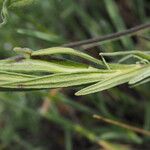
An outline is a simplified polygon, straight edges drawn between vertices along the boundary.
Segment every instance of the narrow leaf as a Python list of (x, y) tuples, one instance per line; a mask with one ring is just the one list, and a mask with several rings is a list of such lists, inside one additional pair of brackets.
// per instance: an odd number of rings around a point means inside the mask
[(83, 65), (78, 63), (72, 62), (65, 62), (59, 61), (55, 62), (50, 62), (38, 60), (28, 59), (24, 59), (24, 60), (16, 62), (7, 62), (9, 63), (4, 62), (0, 63), (0, 70), (4, 71), (8, 71), (25, 72), (49, 72), (53, 73), (66, 72), (72, 72), (93, 71), (98, 71), (98, 69), (92, 67), (87, 65)]
[(6, 84), (1, 84), (0, 86), (3, 87), (7, 87), (12, 86), (14, 88), (18, 88), (19, 86), (23, 89), (43, 89), (48, 88), (65, 87), (79, 85), (84, 84), (91, 83), (103, 80), (110, 76), (110, 74), (114, 74), (113, 73), (108, 71), (107, 73), (95, 72), (85, 73), (87, 72), (79, 73), (61, 73), (52, 75), (48, 75), (43, 77), (39, 77), (31, 79), (28, 79), (23, 81), (13, 82), (9, 82)]
[(60, 54), (64, 54), (77, 56), (85, 59), (95, 63), (103, 65), (103, 63), (99, 60), (85, 53), (75, 50), (71, 48), (59, 47), (52, 47), (54, 48), (40, 49), (42, 50), (33, 51), (31, 55), (32, 56), (38, 56), (49, 55)]
[(105, 80), (101, 81), (97, 83), (87, 87), (81, 90), (74, 94), (77, 95), (84, 95), (97, 92), (105, 90), (116, 86), (127, 82), (139, 72), (140, 71), (136, 68), (137, 69), (133, 68), (135, 69), (124, 71), (119, 71), (114, 75), (113, 75), (109, 78)]
[(139, 74), (132, 78), (129, 82), (129, 84), (134, 84), (139, 82), (149, 77), (150, 77), (150, 65), (149, 65), (146, 67), (142, 68)]

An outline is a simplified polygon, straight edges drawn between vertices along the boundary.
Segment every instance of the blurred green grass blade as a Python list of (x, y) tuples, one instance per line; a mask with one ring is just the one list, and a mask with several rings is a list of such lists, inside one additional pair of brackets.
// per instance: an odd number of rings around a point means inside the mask
[[(98, 22), (85, 11), (87, 10), (83, 8), (79, 5), (76, 5), (76, 3), (73, 5), (75, 5), (75, 9), (76, 13), (79, 17), (81, 21), (81, 22), (85, 28), (89, 33), (91, 36), (99, 36), (97, 35), (101, 34), (101, 28)], [(100, 13), (99, 16), (100, 18)]]
[(64, 42), (65, 42), (63, 38), (59, 35), (59, 36), (53, 33), (44, 33), (42, 32), (29, 29), (19, 29), (18, 28), (17, 33), (24, 35), (29, 36), (43, 40), (53, 43), (62, 44)]
[(145, 3), (145, 1), (139, 0), (138, 0), (133, 3), (137, 3), (137, 5), (135, 5), (138, 15), (140, 18), (141, 21), (142, 19), (142, 22), (145, 22), (147, 18), (146, 17)]
[(130, 146), (125, 146), (122, 144), (118, 144), (109, 142), (105, 140), (101, 140), (99, 143), (104, 149), (105, 150), (131, 150)]
[(50, 55), (59, 54), (63, 54), (77, 56), (81, 58), (83, 58), (90, 61), (98, 64), (103, 65), (103, 63), (99, 60), (85, 53), (75, 50), (71, 48), (59, 47), (51, 47), (53, 48), (42, 49), (35, 51), (32, 52), (31, 56), (39, 56)]
[(92, 130), (85, 128), (87, 127), (84, 127), (77, 123), (71, 121), (59, 115), (54, 115), (50, 112), (44, 114), (40, 114), (47, 119), (54, 122), (55, 123), (56, 123), (62, 127), (66, 128), (64, 129), (68, 128), (66, 129), (71, 130), (78, 133), (83, 136), (90, 140), (90, 141), (97, 142), (99, 141), (99, 136), (96, 135), (95, 132), (91, 131)]
[(12, 8), (20, 7), (24, 7), (28, 5), (30, 5), (34, 2), (37, 2), (39, 0), (10, 0), (10, 2), (9, 7)]
[(150, 114), (150, 102), (148, 101), (145, 106), (146, 106), (145, 110), (145, 114), (144, 117), (145, 115), (144, 120), (144, 129), (149, 130), (150, 130), (150, 116), (149, 118)]
[(72, 139), (72, 132), (70, 130), (66, 129), (65, 132), (65, 144), (66, 150), (72, 150), (73, 149), (72, 146), (73, 148)]
[(135, 133), (131, 131), (121, 130), (123, 129), (119, 130), (121, 129), (118, 130), (117, 128), (117, 131), (112, 129), (112, 131), (110, 128), (109, 130), (105, 132), (101, 135), (101, 139), (104, 140), (115, 140), (113, 139), (117, 140), (121, 140), (120, 139), (124, 140), (128, 139), (131, 143), (131, 141), (137, 144), (141, 144), (142, 143), (142, 139)]
[(136, 67), (136, 70), (134, 67), (134, 69), (122, 71), (118, 71), (115, 75), (110, 76), (108, 79), (104, 80), (92, 85), (82, 89), (79, 91), (74, 94), (78, 96), (80, 95), (84, 95), (88, 94), (102, 91), (116, 86), (127, 82), (139, 72), (139, 71)]
[[(105, 6), (111, 19), (113, 24), (114, 24), (114, 27), (118, 30), (116, 31), (121, 31), (126, 29), (125, 23), (124, 22), (121, 16), (117, 5), (115, 1), (113, 0), (104, 0)], [(124, 46), (130, 48), (134, 47), (133, 46), (133, 43), (131, 39), (127, 37), (123, 38), (121, 40)]]
[(74, 108), (75, 109), (76, 109), (82, 112), (87, 113), (91, 115), (98, 113), (95, 109), (89, 107), (76, 101), (72, 101), (72, 99), (68, 97), (68, 96), (59, 92), (56, 96), (56, 98), (57, 100), (62, 102)]

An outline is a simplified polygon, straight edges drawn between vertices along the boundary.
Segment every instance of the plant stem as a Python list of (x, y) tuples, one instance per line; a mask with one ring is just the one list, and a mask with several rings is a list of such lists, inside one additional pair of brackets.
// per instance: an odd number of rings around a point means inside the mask
[(98, 37), (85, 40), (73, 42), (66, 44), (65, 44), (61, 46), (70, 47), (76, 47), (89, 44), (93, 43), (102, 42), (108, 42), (112, 41), (117, 40), (122, 37), (125, 36), (131, 36), (135, 35), (140, 32), (144, 32), (142, 31), (146, 30), (150, 28), (150, 23), (146, 23), (148, 24), (144, 24), (137, 26), (134, 27), (123, 31), (110, 34), (103, 36)]

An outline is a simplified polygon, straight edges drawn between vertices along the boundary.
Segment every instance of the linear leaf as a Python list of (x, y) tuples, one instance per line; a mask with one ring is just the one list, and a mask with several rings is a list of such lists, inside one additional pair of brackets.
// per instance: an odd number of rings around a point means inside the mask
[(66, 54), (77, 56), (85, 59), (95, 63), (103, 65), (103, 63), (99, 60), (85, 53), (75, 50), (71, 48), (61, 47), (52, 47), (54, 48), (40, 49), (42, 50), (33, 51), (31, 55), (32, 56), (40, 56), (47, 55), (62, 54)]
[(30, 5), (34, 2), (38, 0), (11, 0), (11, 2), (9, 6), (10, 8), (23, 7), (29, 5)]
[(17, 32), (21, 34), (33, 37), (44, 40), (54, 43), (62, 44), (60, 43), (64, 42), (64, 40), (59, 34), (59, 36), (53, 33), (46, 33), (38, 31), (27, 29), (18, 29)]
[(22, 89), (39, 89), (48, 88), (65, 87), (79, 85), (84, 84), (91, 83), (103, 80), (111, 76), (111, 74), (114, 74), (114, 72), (110, 72), (108, 71), (107, 73), (99, 72), (95, 72), (85, 73), (87, 72), (79, 73), (61, 73), (52, 75), (48, 75), (43, 77), (39, 77), (32, 79), (23, 81), (13, 82), (9, 82), (6, 84), (1, 84), (0, 86), (6, 87), (7, 86), (11, 86), (15, 88), (18, 88), (19, 86), (19, 84)]
[(131, 87), (139, 86), (140, 85), (150, 82), (150, 78), (147, 78), (139, 82), (132, 85)]
[(38, 60), (28, 59), (24, 59), (24, 60), (16, 62), (7, 62), (9, 63), (4, 62), (0, 63), (0, 70), (5, 71), (9, 71), (26, 72), (49, 72), (53, 73), (64, 72), (72, 72), (91, 71), (98, 71), (98, 69), (92, 67), (87, 65), (83, 65), (78, 63), (72, 62), (64, 62), (60, 61), (54, 62), (50, 62)]
[(77, 95), (84, 95), (97, 92), (105, 90), (116, 86), (127, 82), (134, 76), (139, 72), (139, 69), (135, 68), (137, 69), (133, 68), (135, 69), (124, 71), (119, 71), (114, 75), (113, 75), (109, 78), (105, 80), (101, 81), (97, 83), (87, 87), (83, 89), (82, 89), (76, 93), (74, 94)]
[(150, 51), (143, 51), (135, 50), (132, 50), (128, 51), (120, 51), (109, 53), (100, 53), (101, 55), (106, 56), (118, 56), (131, 55), (131, 54), (134, 55), (138, 56), (144, 59), (150, 60)]
[(0, 84), (5, 84), (9, 82), (13, 82), (25, 80), (30, 79), (37, 77), (37, 76), (23, 74), (11, 72), (0, 71)]
[(149, 66), (142, 69), (141, 70), (139, 74), (132, 78), (129, 82), (129, 84), (135, 84), (149, 77), (150, 77), (150, 64)]

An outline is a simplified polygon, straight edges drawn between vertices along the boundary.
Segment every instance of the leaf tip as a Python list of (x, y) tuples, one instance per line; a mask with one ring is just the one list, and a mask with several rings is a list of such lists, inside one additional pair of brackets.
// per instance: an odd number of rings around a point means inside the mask
[(81, 96), (82, 94), (81, 95), (80, 91), (79, 91), (75, 93), (75, 96)]

